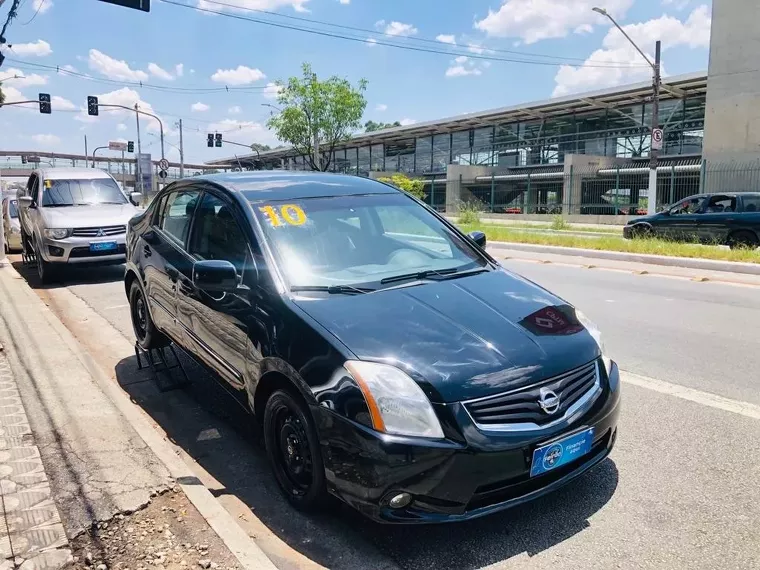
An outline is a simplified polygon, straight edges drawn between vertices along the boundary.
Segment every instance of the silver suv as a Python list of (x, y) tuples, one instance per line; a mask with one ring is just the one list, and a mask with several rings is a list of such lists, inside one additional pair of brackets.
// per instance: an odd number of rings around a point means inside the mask
[(102, 170), (74, 168), (43, 168), (33, 171), (25, 189), (19, 191), (17, 197), (20, 213), (22, 237), (26, 249), (31, 248), (36, 256), (38, 273), (42, 282), (48, 282), (54, 277), (57, 270), (69, 264), (95, 263), (102, 264), (125, 262), (125, 239), (127, 222), (138, 212), (136, 205), (140, 194), (133, 194), (128, 198), (110, 175)]

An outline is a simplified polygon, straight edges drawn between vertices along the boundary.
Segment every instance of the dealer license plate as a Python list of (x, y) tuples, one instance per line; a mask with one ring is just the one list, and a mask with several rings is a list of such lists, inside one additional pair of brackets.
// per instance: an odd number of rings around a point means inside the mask
[(594, 428), (590, 428), (580, 432), (576, 433), (560, 440), (543, 446), (536, 449), (533, 454), (530, 476), (533, 477), (553, 470), (561, 466), (571, 462), (589, 452), (592, 446), (594, 434)]
[(117, 249), (117, 242), (96, 242), (90, 244), (89, 248), (91, 252), (111, 251)]

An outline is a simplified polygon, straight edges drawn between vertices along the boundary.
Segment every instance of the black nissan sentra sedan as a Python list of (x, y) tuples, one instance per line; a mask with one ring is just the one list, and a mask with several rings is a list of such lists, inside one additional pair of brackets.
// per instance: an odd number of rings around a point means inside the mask
[(273, 473), (284, 494), (299, 509), (317, 508), (332, 494), (376, 521), (402, 523), (461, 521), (509, 508), (561, 487), (606, 458), (616, 441), (620, 393), (619, 368), (605, 356), (599, 330), (571, 305), (537, 285), (502, 268), (485, 250), (485, 236), (478, 232), (467, 236), (415, 198), (381, 182), (344, 175), (269, 171), (198, 177), (169, 184), (128, 226), (125, 286), (138, 343), (149, 350), (174, 342), (217, 373), (225, 387), (252, 412), (260, 425)]

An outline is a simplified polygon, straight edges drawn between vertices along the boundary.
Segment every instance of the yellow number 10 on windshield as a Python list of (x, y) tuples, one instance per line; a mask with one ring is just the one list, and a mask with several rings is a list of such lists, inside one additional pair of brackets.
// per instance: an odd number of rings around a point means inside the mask
[(307, 220), (306, 215), (302, 208), (297, 205), (291, 204), (285, 204), (279, 208), (279, 213), (274, 207), (267, 205), (258, 209), (267, 216), (273, 228), (278, 227), (283, 225), (283, 218), (287, 224), (297, 226), (303, 225)]

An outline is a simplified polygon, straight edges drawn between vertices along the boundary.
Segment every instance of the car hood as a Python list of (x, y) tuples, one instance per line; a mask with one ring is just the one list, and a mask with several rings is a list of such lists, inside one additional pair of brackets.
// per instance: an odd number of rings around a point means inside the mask
[(52, 208), (42, 208), (42, 215), (45, 221), (45, 225), (50, 228), (65, 228), (96, 227), (116, 225), (125, 225), (139, 210), (131, 204), (116, 205), (105, 204), (103, 205), (79, 206)]
[(632, 225), (638, 223), (646, 222), (650, 222), (654, 221), (663, 217), (663, 214), (659, 213), (651, 215), (641, 216), (632, 219), (627, 222), (627, 225)]
[(321, 324), (360, 359), (389, 362), (404, 368), (418, 381), (433, 402), (452, 402), (481, 397), (528, 385), (592, 361), (601, 354), (596, 341), (577, 319), (574, 308), (535, 284), (500, 268), (488, 273), (353, 296), (333, 295), (328, 298), (296, 298), (295, 303)]

